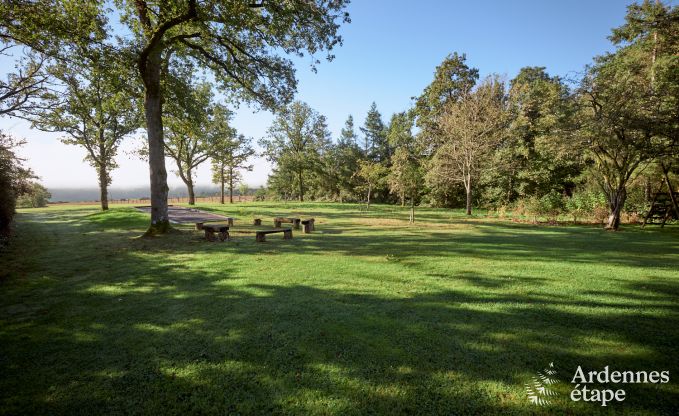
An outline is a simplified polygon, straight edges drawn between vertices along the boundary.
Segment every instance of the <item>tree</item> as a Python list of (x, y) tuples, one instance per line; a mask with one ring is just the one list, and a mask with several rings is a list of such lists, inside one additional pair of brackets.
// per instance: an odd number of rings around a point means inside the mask
[[(409, 111), (393, 114), (386, 132), (387, 141), (392, 149), (402, 150), (401, 154), (397, 159), (395, 152), (391, 159), (392, 164), (396, 161), (401, 165), (396, 170), (401, 175), (409, 170), (408, 165), (411, 161), (414, 161), (422, 156), (417, 153), (417, 145), (414, 137), (412, 131), (414, 120), (414, 112)], [(392, 191), (399, 195), (402, 207), (405, 203), (405, 198), (410, 192), (404, 187), (399, 185), (395, 186), (390, 181), (390, 187)], [(397, 180), (398, 183), (404, 183), (400, 180)], [(392, 174), (394, 172), (392, 165)]]
[(478, 69), (469, 67), (466, 63), (466, 55), (455, 52), (447, 56), (440, 65), (436, 68), (433, 81), (416, 100), (415, 112), (417, 116), (417, 125), (420, 129), (420, 139), (425, 145), (431, 155), (441, 141), (440, 118), (447, 107), (469, 93), (476, 83), (479, 77)]
[(296, 101), (278, 115), (267, 131), (267, 138), (261, 139), (260, 144), (264, 149), (264, 154), (268, 160), (276, 165), (278, 174), (295, 178), (297, 189), (297, 197), (303, 202), (306, 189), (305, 184), (305, 173), (313, 173), (320, 165), (320, 158), (327, 148), (329, 143), (329, 135), (325, 117), (319, 114), (305, 103)]
[(519, 198), (533, 195), (542, 196), (553, 191), (570, 194), (575, 185), (574, 180), (583, 170), (583, 162), (577, 150), (567, 139), (574, 107), (568, 88), (559, 77), (550, 77), (543, 67), (524, 67), (510, 83), (508, 98), (508, 125), (501, 142), (493, 155), (493, 170), (487, 170), (481, 181), (486, 187), (486, 199), (501, 204), (508, 204)]
[(48, 104), (41, 108), (34, 108), (24, 111), (34, 127), (44, 131), (59, 132), (65, 133), (66, 137), (61, 139), (63, 143), (82, 147), (87, 151), (85, 159), (96, 170), (100, 191), (100, 202), (102, 210), (108, 210), (108, 187), (111, 182), (110, 172), (117, 167), (115, 160), (121, 140), (142, 126), (141, 114), (129, 82), (133, 76), (127, 68), (120, 67), (112, 60), (110, 51), (104, 47), (97, 49), (91, 48), (80, 52), (70, 57), (68, 63), (58, 62), (48, 68), (51, 77), (61, 82), (61, 88), (43, 96)]
[(167, 211), (167, 176), (164, 164), (164, 143), (162, 117), (163, 92), (162, 88), (163, 70), (173, 60), (194, 61), (201, 67), (211, 70), (220, 86), (234, 99), (255, 102), (265, 108), (274, 109), (290, 101), (296, 88), (293, 65), (290, 60), (278, 56), (276, 52), (301, 56), (307, 51), (312, 54), (325, 50), (329, 51), (342, 40), (337, 34), (339, 26), (338, 20), (349, 22), (349, 16), (343, 11), (348, 1), (338, 0), (328, 2), (320, 0), (283, 2), (266, 1), (254, 2), (241, 2), (182, 0), (155, 2), (140, 0), (117, 0), (117, 4), (122, 6), (122, 21), (126, 23), (135, 36), (129, 40), (145, 90), (145, 105), (151, 185), (152, 224), (148, 234), (165, 232), (169, 226)]
[(361, 181), (360, 188), (366, 192), (366, 209), (369, 210), (371, 201), (371, 198), (373, 190), (382, 184), (388, 172), (388, 168), (377, 162), (369, 160), (360, 160), (358, 164), (358, 168), (354, 175)]
[[(48, 77), (44, 70), (44, 58), (29, 56), (26, 61), (17, 65), (16, 72), (8, 74), (6, 80), (0, 80), (0, 116), (7, 115), (11, 116), (23, 111), (34, 111), (45, 107), (37, 100), (47, 92)], [(8, 52), (11, 47), (7, 45), (0, 48), (0, 56), (10, 56)]]
[(16, 155), (16, 149), (25, 143), (11, 137), (0, 131), (0, 244), (3, 238), (7, 237), (10, 231), (12, 222), (15, 212), (16, 201), (17, 197), (25, 192), (29, 189), (30, 184), (29, 180), (35, 178), (33, 172), (29, 169), (23, 166), (23, 160)]
[(409, 222), (414, 224), (415, 218), (415, 200), (422, 187), (423, 178), (419, 160), (416, 154), (412, 153), (407, 146), (400, 146), (395, 151), (392, 160), (388, 181), (391, 191), (404, 197), (407, 195), (410, 199), (410, 215)]
[(488, 77), (478, 87), (457, 101), (450, 102), (440, 120), (442, 134), (444, 138), (443, 144), (437, 149), (432, 161), (430, 175), (441, 178), (448, 178), (452, 181), (458, 181), (463, 184), (466, 192), (466, 214), (471, 216), (473, 190), (480, 173), (488, 159), (490, 153), (495, 147), (499, 141), (501, 131), (505, 124), (505, 99), (504, 84), (495, 77)]
[(386, 136), (386, 129), (380, 113), (377, 109), (376, 103), (373, 102), (367, 114), (364, 124), (360, 129), (364, 136), (364, 151), (365, 157), (369, 158), (377, 162), (387, 162), (390, 155), (390, 151)]
[[(233, 193), (234, 187), (241, 179), (241, 170), (251, 171), (253, 166), (246, 162), (254, 155), (255, 151), (251, 146), (251, 139), (247, 138), (241, 134), (237, 134), (236, 130), (228, 125), (231, 114), (224, 106), (216, 106), (214, 114), (214, 118), (210, 126), (211, 133), (213, 137), (212, 142), (212, 149), (211, 153), (213, 182), (220, 185), (220, 203), (224, 204), (224, 197), (225, 185), (228, 184), (229, 194), (229, 202), (233, 204)], [(245, 191), (247, 191), (247, 185), (241, 184), (245, 186)]]
[(47, 189), (38, 182), (30, 182), (27, 187), (17, 200), (17, 206), (23, 208), (33, 208), (46, 207), (51, 196)]
[(612, 41), (620, 46), (615, 52), (597, 58), (582, 81), (579, 95), (581, 102), (579, 137), (583, 148), (594, 161), (593, 173), (606, 197), (609, 208), (609, 215), (605, 228), (612, 230), (619, 229), (621, 213), (627, 198), (627, 186), (651, 161), (675, 157), (679, 140), (679, 63), (676, 58), (679, 48), (679, 7), (668, 7), (659, 2), (653, 4), (647, 1), (642, 4), (629, 7), (625, 25), (613, 30)]
[(204, 162), (212, 155), (215, 136), (210, 133), (208, 127), (211, 123), (211, 119), (214, 108), (212, 101), (213, 95), (210, 84), (204, 83), (193, 86), (189, 83), (183, 84), (179, 82), (175, 86), (173, 99), (167, 109), (165, 128), (166, 129), (164, 145), (168, 154), (176, 163), (178, 175), (187, 187), (189, 205), (195, 205), (194, 180), (194, 173), (198, 166)]
[(344, 145), (344, 146), (357, 145), (357, 136), (354, 127), (353, 115), (349, 115), (345, 122), (345, 126), (342, 128), (340, 136), (338, 143)]

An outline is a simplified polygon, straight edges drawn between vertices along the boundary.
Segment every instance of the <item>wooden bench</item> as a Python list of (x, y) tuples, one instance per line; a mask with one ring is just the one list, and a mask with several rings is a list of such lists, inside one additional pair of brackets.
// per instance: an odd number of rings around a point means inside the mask
[(204, 230), (206, 240), (211, 241), (216, 241), (215, 233), (219, 233), (219, 237), (220, 241), (224, 241), (229, 239), (229, 226), (221, 224), (209, 224), (207, 225), (202, 225), (202, 230)]
[(276, 229), (274, 230), (257, 231), (256, 234), (256, 242), (265, 242), (266, 240), (266, 236), (267, 234), (278, 233), (283, 233), (283, 239), (292, 239), (292, 229)]
[[(205, 223), (205, 222), (195, 222), (196, 230), (202, 230)], [(234, 218), (230, 217), (226, 217), (228, 218), (224, 218), (227, 220), (227, 224), (229, 227), (233, 227), (233, 224)]]
[(309, 219), (300, 221), (304, 227), (303, 229), (305, 233), (310, 233), (315, 230), (315, 219), (311, 218)]
[(284, 217), (278, 217), (274, 218), (274, 227), (277, 228), (281, 227), (281, 223), (292, 223), (294, 229), (300, 229), (300, 219), (298, 218)]

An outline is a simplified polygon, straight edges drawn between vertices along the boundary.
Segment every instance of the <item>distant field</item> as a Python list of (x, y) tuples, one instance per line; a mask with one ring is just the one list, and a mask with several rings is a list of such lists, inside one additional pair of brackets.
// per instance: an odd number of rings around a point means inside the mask
[[(560, 414), (594, 414), (625, 411), (631, 414), (679, 414), (679, 227), (626, 227), (614, 234), (592, 226), (536, 226), (480, 217), (468, 218), (456, 210), (418, 209), (416, 225), (408, 225), (408, 209), (378, 205), (366, 213), (355, 204), (250, 203), (229, 205), (198, 204), (202, 208), (237, 217), (233, 241), (210, 244), (188, 225), (169, 235), (152, 239), (138, 239), (150, 219), (130, 206), (117, 205), (105, 214), (94, 206), (70, 205), (19, 211), (16, 239), (0, 259), (0, 414), (323, 414), (534, 414), (548, 411)], [(670, 370), (671, 383), (625, 385), (627, 400), (606, 407), (568, 400), (569, 379), (578, 365), (588, 369)], [(259, 216), (270, 226), (272, 216), (289, 213), (315, 217), (317, 232), (306, 235), (297, 232), (289, 242), (273, 235), (266, 243), (255, 243), (251, 219)], [(552, 361), (557, 371), (556, 397), (542, 409), (528, 402), (524, 385)]]

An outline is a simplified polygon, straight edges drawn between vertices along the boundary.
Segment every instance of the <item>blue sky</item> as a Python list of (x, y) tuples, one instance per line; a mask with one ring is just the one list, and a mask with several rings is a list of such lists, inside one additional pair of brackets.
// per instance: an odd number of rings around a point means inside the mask
[[(613, 49), (607, 38), (611, 29), (623, 23), (626, 7), (632, 0), (492, 1), (458, 1), (354, 0), (348, 8), (353, 22), (341, 29), (345, 44), (335, 51), (335, 61), (321, 63), (316, 74), (309, 70), (309, 58), (296, 60), (299, 84), (297, 99), (304, 101), (326, 116), (333, 136), (337, 136), (348, 114), (353, 114), (357, 128), (361, 124), (371, 103), (375, 101), (386, 122), (392, 113), (405, 110), (412, 105), (411, 97), (418, 95), (431, 82), (435, 68), (450, 52), (466, 53), (469, 65), (479, 68), (482, 76), (492, 73), (499, 73), (511, 78), (524, 66), (545, 66), (550, 74), (564, 76), (575, 75), (597, 55)], [(96, 176), (94, 170), (81, 161), (85, 153), (78, 148), (61, 144), (54, 135), (33, 131), (22, 121), (2, 119), (0, 127), (28, 140), (22, 154), (48, 187), (96, 187)], [(148, 185), (148, 172), (146, 164), (125, 154), (132, 145), (125, 145), (118, 159), (120, 168), (113, 172), (113, 188)], [(256, 140), (264, 135), (273, 116), (265, 112), (254, 113), (243, 105), (238, 111), (234, 123), (238, 130)], [(258, 158), (254, 171), (245, 175), (245, 181), (252, 186), (264, 185), (269, 166)], [(197, 183), (208, 184), (210, 180), (208, 164), (198, 171)], [(170, 172), (170, 184), (180, 184), (179, 179)], [(172, 162), (168, 160), (168, 170), (173, 170)]]

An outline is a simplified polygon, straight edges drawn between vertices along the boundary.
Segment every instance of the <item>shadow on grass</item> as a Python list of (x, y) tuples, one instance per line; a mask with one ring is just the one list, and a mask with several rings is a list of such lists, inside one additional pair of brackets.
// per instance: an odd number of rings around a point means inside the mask
[[(544, 245), (565, 245), (559, 252), (574, 252), (596, 234), (585, 233), (512, 236), (501, 225), (496, 232), (485, 230), (479, 235), (447, 235), (425, 232), (421, 235), (356, 235), (347, 233), (331, 237), (316, 234), (285, 244), (207, 244), (178, 235), (162, 243), (130, 242), (128, 231), (103, 242), (96, 232), (101, 227), (121, 227), (125, 224), (103, 221), (81, 222), (44, 218), (46, 225), (26, 230), (29, 234), (55, 228), (55, 241), (69, 233), (78, 235), (71, 247), (86, 245), (99, 261), (93, 270), (85, 270), (69, 259), (62, 259), (62, 271), (40, 271), (49, 284), (36, 296), (5, 285), (0, 320), (1, 413), (126, 413), (171, 414), (201, 413), (278, 414), (477, 414), (534, 413), (525, 402), (522, 385), (548, 362), (555, 361), (564, 380), (580, 365), (587, 369), (662, 370), (679, 371), (674, 355), (679, 341), (679, 311), (676, 282), (656, 281), (642, 287), (654, 295), (641, 298), (643, 309), (630, 310), (625, 294), (642, 288), (639, 283), (620, 282), (619, 303), (575, 294), (566, 297), (539, 290), (545, 279), (530, 278), (535, 291), (529, 294), (442, 290), (431, 293), (389, 298), (304, 285), (240, 284), (235, 268), (225, 261), (216, 268), (208, 265), (188, 265), (183, 257), (190, 253), (234, 251), (257, 253), (275, 248), (278, 253), (338, 253), (357, 257), (393, 252), (394, 260), (413, 267), (413, 257), (455, 255), (502, 257), (524, 255), (546, 259)], [(679, 393), (674, 386), (629, 385), (625, 411), (674, 414), (679, 410)], [(595, 240), (590, 247), (604, 245), (604, 252), (573, 261), (604, 261), (613, 249), (622, 257), (645, 249), (629, 240), (622, 245)], [(479, 272), (461, 271), (454, 276), (483, 289), (503, 288), (503, 282)], [(562, 399), (550, 409), (559, 413), (597, 413), (609, 410)], [(659, 258), (633, 261), (650, 268)], [(664, 257), (672, 247), (653, 250)], [(620, 344), (630, 346), (630, 350), (610, 349)], [(486, 245), (496, 245), (494, 251), (486, 252)]]

